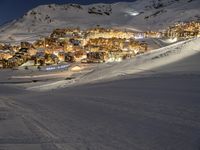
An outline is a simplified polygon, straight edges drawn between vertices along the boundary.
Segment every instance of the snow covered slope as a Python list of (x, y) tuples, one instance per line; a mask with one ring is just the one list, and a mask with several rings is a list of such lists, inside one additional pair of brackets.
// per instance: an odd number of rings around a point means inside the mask
[(99, 25), (104, 26), (134, 28), (142, 30), (153, 29), (161, 29), (175, 22), (179, 21), (196, 20), (200, 19), (200, 0), (138, 0), (134, 2), (122, 2), (111, 4), (102, 4), (82, 5), (72, 4), (58, 5), (54, 4), (46, 5), (39, 6), (27, 12), (24, 16), (17, 20), (12, 21), (11, 23), (7, 24), (0, 29), (0, 41), (8, 41), (21, 40), (32, 37), (37, 37), (42, 35), (46, 35), (56, 28), (69, 27), (79, 27), (83, 28), (92, 27)]
[[(187, 40), (189, 41), (184, 41), (168, 46), (155, 50), (137, 57), (133, 59), (127, 60), (124, 61), (119, 63), (105, 64), (99, 65), (99, 67), (95, 69), (92, 73), (88, 74), (82, 80), (81, 78), (81, 82), (89, 82), (93, 81), (109, 79), (110, 80), (118, 78), (121, 76), (123, 76), (127, 77), (127, 75), (138, 74), (139, 72), (139, 76), (142, 76), (148, 74), (148, 75), (154, 73), (154, 70), (161, 67), (181, 60), (190, 56), (195, 55), (200, 52), (200, 39), (198, 38), (199, 39)], [(167, 70), (165, 70), (166, 74)]]
[[(1, 84), (0, 89), (0, 148), (8, 150), (199, 150), (200, 146), (200, 63), (200, 53), (197, 54), (159, 68), (153, 70), (154, 74), (145, 77), (141, 76), (136, 78), (132, 77), (124, 80), (114, 81), (102, 83), (98, 83), (75, 87), (52, 90), (47, 92), (41, 92), (27, 91), (11, 86)], [(189, 41), (182, 45), (182, 51), (191, 54), (199, 47), (199, 39), (193, 41)], [(175, 44), (172, 48), (181, 47)], [(161, 59), (169, 58), (162, 55)], [(189, 49), (196, 44), (196, 48)]]
[[(175, 44), (158, 49), (142, 55), (138, 56), (133, 59), (126, 60), (122, 62), (118, 63), (108, 63), (100, 64), (88, 73), (81, 75), (77, 76), (74, 80), (70, 81), (66, 80), (57, 81), (42, 83), (38, 85), (27, 85), (27, 90), (40, 91), (46, 91), (59, 88), (62, 88), (74, 85), (87, 84), (93, 82), (102, 82), (108, 81), (121, 80), (122, 78), (126, 78), (130, 76), (133, 77), (145, 77), (154, 74), (173, 74), (168, 70), (164, 70), (157, 72), (157, 68), (161, 68), (167, 65), (178, 62), (191, 56), (194, 56), (200, 53), (200, 38), (196, 38), (198, 39), (193, 39), (186, 41), (179, 42)], [(179, 66), (172, 72), (178, 74), (183, 71), (187, 70), (191, 70), (195, 67), (197, 71), (196, 66), (189, 66), (189, 68), (183, 68)]]

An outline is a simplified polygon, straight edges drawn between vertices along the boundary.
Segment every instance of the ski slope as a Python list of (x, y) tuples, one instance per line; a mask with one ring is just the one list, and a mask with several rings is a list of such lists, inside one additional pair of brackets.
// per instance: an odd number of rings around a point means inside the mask
[[(75, 80), (55, 80), (38, 83), (29, 83), (20, 85), (12, 83), (12, 77), (23, 83), (24, 71), (1, 70), (0, 77), (0, 149), (5, 150), (199, 150), (200, 146), (200, 57), (200, 38), (180, 42), (167, 46), (119, 63), (114, 63), (100, 64), (81, 74), (77, 75)], [(200, 8), (199, 0), (140, 0), (130, 3), (118, 3), (99, 7), (105, 4), (98, 4), (85, 6), (73, 5), (62, 5), (40, 6), (34, 9), (35, 13), (32, 10), (23, 17), (8, 24), (1, 28), (0, 37), (0, 41), (13, 42), (20, 41), (27, 38), (32, 40), (50, 32), (53, 28), (79, 25), (82, 27), (87, 27), (96, 26), (96, 23), (107, 26), (116, 26), (141, 30), (158, 28), (161, 29), (168, 25), (177, 21), (183, 21), (198, 18)], [(26, 73), (27, 79), (36, 77), (49, 78), (48, 76), (59, 77), (49, 73), (32, 72), (29, 69)], [(98, 7), (96, 14), (88, 14), (88, 8)], [(65, 72), (61, 72), (58, 76), (66, 76)], [(147, 19), (143, 19), (148, 16), (152, 16)], [(156, 11), (161, 11), (158, 15)], [(110, 7), (113, 9), (111, 14)], [(107, 15), (110, 11), (111, 15)]]
[[(198, 43), (199, 39), (183, 43), (183, 47), (180, 52), (169, 56), (164, 56), (157, 59), (157, 63), (159, 59), (171, 58), (168, 63), (155, 68), (151, 68), (151, 70), (145, 69), (142, 74), (126, 76), (117, 80), (113, 80), (96, 83), (85, 84), (73, 87), (68, 87), (60, 88), (49, 91), (28, 91), (18, 87), (5, 85), (0, 85), (0, 148), (10, 150), (67, 150), (78, 150), (76, 149), (86, 150), (90, 149), (95, 150), (120, 150), (124, 149), (129, 150), (160, 150), (164, 149), (177, 150), (198, 150), (200, 146), (200, 100), (200, 73), (199, 62), (200, 56)], [(181, 59), (174, 59), (181, 55), (185, 57)], [(190, 46), (197, 44), (195, 49)], [(176, 48), (176, 45), (170, 48)], [(162, 53), (158, 51), (154, 53)]]
[(88, 72), (81, 74), (74, 79), (73, 79), (69, 81), (64, 80), (52, 82), (43, 83), (35, 86), (32, 86), (28, 85), (27, 89), (30, 90), (43, 91), (72, 86), (83, 84), (86, 84), (96, 82), (102, 82), (116, 80), (120, 80), (121, 78), (125, 78), (128, 76), (147, 76), (155, 73), (154, 70), (161, 67), (181, 60), (191, 56), (194, 55), (198, 54), (200, 51), (200, 38), (195, 38), (197, 39), (186, 40), (188, 41), (183, 41), (155, 50), (149, 52), (128, 60), (125, 60), (121, 62), (111, 63), (100, 64), (98, 65)]

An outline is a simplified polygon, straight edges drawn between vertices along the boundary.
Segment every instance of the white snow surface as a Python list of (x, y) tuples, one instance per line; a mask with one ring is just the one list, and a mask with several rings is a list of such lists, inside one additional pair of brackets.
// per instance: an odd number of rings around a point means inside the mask
[[(80, 85), (73, 87), (60, 88), (49, 91), (41, 91), (43, 92), (25, 90), (10, 84), (10, 85), (1, 84), (0, 89), (0, 148), (10, 150), (75, 150), (79, 149), (84, 150), (148, 150), (160, 150), (164, 149), (177, 150), (198, 150), (200, 146), (200, 87), (200, 66), (199, 39), (195, 39), (180, 43), (140, 56), (134, 60), (128, 60), (124, 62), (116, 64), (111, 64), (110, 68), (101, 69), (99, 73), (106, 73), (110, 77), (121, 72), (126, 73), (132, 73), (136, 70), (142, 71), (142, 73), (125, 76), (116, 80), (108, 80), (103, 82)], [(89, 74), (92, 81), (96, 75), (99, 79), (103, 79), (95, 71)]]

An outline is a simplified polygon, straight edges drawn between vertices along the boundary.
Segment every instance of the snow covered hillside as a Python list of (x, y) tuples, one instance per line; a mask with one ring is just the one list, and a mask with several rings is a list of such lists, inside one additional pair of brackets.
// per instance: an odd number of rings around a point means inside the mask
[(52, 4), (39, 6), (27, 12), (24, 16), (5, 25), (0, 28), (0, 41), (17, 41), (32, 38), (37, 38), (44, 35), (48, 35), (52, 30), (56, 28), (71, 27), (79, 27), (83, 28), (92, 27), (99, 25), (104, 26), (131, 28), (142, 30), (155, 29), (163, 29), (169, 25), (179, 21), (198, 20), (200, 19), (200, 0), (138, 0), (134, 2), (122, 2), (111, 4), (98, 4), (86, 5), (70, 4), (60, 5)]
[[(199, 54), (200, 50), (200, 38), (196, 38), (198, 39), (193, 39), (176, 43), (169, 46), (164, 47), (136, 57), (133, 59), (126, 60), (119, 63), (106, 63), (98, 65), (90, 71), (85, 73), (81, 73), (73, 79), (68, 81), (69, 80), (64, 80), (45, 82), (46, 83), (41, 82), (36, 85), (28, 84), (25, 86), (28, 90), (39, 91), (48, 91), (53, 89), (69, 87), (71, 86), (91, 83), (100, 82), (120, 80), (124, 78), (128, 78), (129, 76), (133, 77), (145, 77), (154, 74), (154, 75), (163, 74), (171, 74), (173, 73), (178, 74), (187, 70), (191, 70), (191, 72), (195, 72), (191, 69), (195, 68), (197, 71), (196, 66), (189, 66), (189, 68), (183, 68), (179, 66), (172, 72), (168, 70), (161, 70), (157, 73), (157, 68), (161, 68), (164, 66), (172, 64), (195, 55)], [(27, 76), (21, 76), (21, 78), (25, 78)], [(33, 78), (32, 74), (29, 78)], [(17, 77), (20, 78), (20, 75)]]
[[(160, 54), (160, 60), (167, 60), (170, 64), (146, 71), (152, 73), (145, 77), (141, 76), (127, 78), (122, 80), (91, 84), (82, 86), (59, 89), (44, 92), (26, 91), (13, 85), (7, 85), (1, 84), (0, 89), (0, 149), (13, 150), (111, 150), (199, 150), (200, 146), (200, 79), (200, 69), (199, 67), (200, 53), (190, 56), (189, 55), (199, 49), (199, 39), (168, 47), (168, 51), (175, 49), (179, 56), (187, 52), (187, 57), (181, 60), (175, 59), (166, 59), (170, 53)], [(154, 57), (151, 53), (149, 56)]]

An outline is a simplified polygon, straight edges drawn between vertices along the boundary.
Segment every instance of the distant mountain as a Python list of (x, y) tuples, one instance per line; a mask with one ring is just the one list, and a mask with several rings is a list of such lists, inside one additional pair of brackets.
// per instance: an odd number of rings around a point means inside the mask
[(180, 21), (196, 20), (200, 20), (200, 0), (138, 0), (134, 2), (122, 2), (111, 4), (102, 4), (84, 5), (72, 4), (58, 5), (56, 4), (42, 5), (35, 8), (26, 13), (24, 16), (5, 25), (0, 28), (0, 41), (19, 41), (21, 40), (38, 38), (40, 36), (46, 35), (50, 33), (53, 29), (57, 28), (72, 27), (79, 27), (83, 28), (94, 27), (98, 25), (108, 27), (120, 27), (124, 28), (144, 30), (155, 29), (162, 29), (170, 25)]

